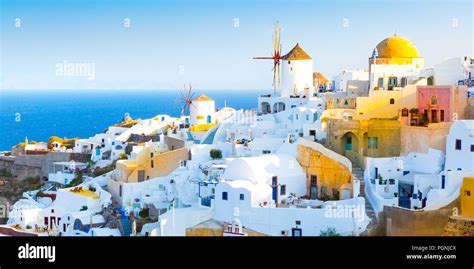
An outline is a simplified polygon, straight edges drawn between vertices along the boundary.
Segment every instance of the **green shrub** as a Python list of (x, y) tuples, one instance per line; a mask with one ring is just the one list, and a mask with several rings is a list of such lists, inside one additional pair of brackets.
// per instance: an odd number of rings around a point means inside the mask
[(325, 231), (321, 231), (320, 234), (320, 236), (340, 236), (340, 234), (336, 232), (336, 229), (332, 227), (327, 227), (329, 228)]
[(211, 149), (210, 152), (210, 157), (213, 159), (221, 159), (222, 157), (222, 151), (218, 149)]
[(75, 172), (75, 178), (65, 186), (67, 188), (76, 186), (82, 183), (83, 181), (83, 172), (81, 170), (77, 169)]
[(147, 208), (145, 208), (139, 211), (139, 216), (142, 218), (148, 218), (149, 216), (149, 209)]
[(100, 176), (113, 170), (114, 170), (114, 165), (109, 165), (102, 168), (100, 167), (96, 167), (94, 170), (94, 175), (97, 176), (95, 177)]
[(133, 145), (129, 144), (125, 147), (125, 154), (129, 155), (132, 151), (133, 149)]

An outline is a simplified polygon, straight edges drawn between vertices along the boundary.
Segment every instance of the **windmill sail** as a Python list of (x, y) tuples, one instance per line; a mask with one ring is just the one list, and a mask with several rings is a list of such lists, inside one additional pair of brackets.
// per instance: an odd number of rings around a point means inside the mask
[(280, 85), (280, 69), (281, 51), (280, 34), (280, 30), (281, 30), (278, 24), (278, 22), (276, 22), (274, 27), (273, 44), (273, 51), (272, 56), (260, 57), (254, 57), (254, 59), (273, 59), (273, 69), (272, 67), (273, 74), (273, 83), (274, 91), (275, 95), (278, 91), (279, 93)]

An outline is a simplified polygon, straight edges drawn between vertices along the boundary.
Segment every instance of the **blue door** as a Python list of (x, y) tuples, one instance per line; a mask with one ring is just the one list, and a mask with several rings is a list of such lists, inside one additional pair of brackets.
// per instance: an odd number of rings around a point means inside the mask
[(352, 137), (348, 135), (345, 138), (345, 150), (347, 151), (351, 151), (352, 149)]
[(272, 199), (274, 200), (275, 204), (277, 203), (278, 199), (278, 182), (277, 177), (273, 177), (272, 180)]
[(211, 123), (211, 117), (209, 114), (207, 117), (207, 123)]
[(442, 184), (442, 189), (445, 189), (445, 175), (442, 175), (442, 183), (441, 186)]

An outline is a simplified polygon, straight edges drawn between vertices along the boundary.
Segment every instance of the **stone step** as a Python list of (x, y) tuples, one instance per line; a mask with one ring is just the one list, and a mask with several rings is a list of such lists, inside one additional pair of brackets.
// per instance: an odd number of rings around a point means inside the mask
[(366, 201), (365, 206), (365, 210), (367, 215), (370, 219), (370, 222), (367, 228), (369, 228), (368, 229), (377, 225), (377, 221), (375, 213), (369, 201), (367, 200), (365, 192), (365, 182), (363, 178), (364, 172), (360, 167), (353, 165), (352, 169), (352, 173), (353, 177), (357, 177), (360, 181), (360, 196), (365, 198)]

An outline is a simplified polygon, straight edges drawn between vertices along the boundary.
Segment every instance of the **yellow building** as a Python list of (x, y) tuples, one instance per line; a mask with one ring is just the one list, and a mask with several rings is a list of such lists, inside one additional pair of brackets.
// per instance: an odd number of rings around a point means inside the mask
[(365, 120), (375, 118), (394, 119), (399, 117), (401, 109), (417, 107), (416, 96), (417, 87), (414, 85), (409, 85), (397, 91), (375, 91), (366, 97), (357, 97), (356, 104), (357, 104), (356, 111), (356, 119)]
[[(186, 236), (198, 237), (199, 236), (215, 237), (224, 236), (224, 231), (227, 231), (229, 224), (221, 221), (213, 220), (215, 219), (211, 219), (204, 222), (198, 224), (192, 227), (186, 229)], [(267, 236), (267, 235), (245, 228), (244, 227), (242, 232), (248, 236)]]
[(177, 139), (165, 136), (165, 141), (161, 145), (145, 143), (145, 145), (138, 148), (137, 152), (132, 153), (134, 158), (127, 160), (119, 160), (116, 164), (116, 175), (115, 180), (128, 183), (137, 182), (141, 182), (153, 178), (167, 175), (177, 168), (180, 164), (180, 162), (189, 159), (189, 150), (184, 147), (184, 141)]
[(397, 120), (381, 119), (358, 120), (328, 119), (327, 127), (328, 133), (326, 140), (326, 146), (338, 153), (347, 157), (354, 163), (363, 168), (365, 167), (365, 157), (388, 157), (400, 155), (400, 122)]
[(305, 171), (307, 178), (307, 194), (310, 199), (331, 200), (347, 199), (352, 197), (352, 165), (350, 160), (326, 148), (321, 144), (303, 139), (299, 139), (297, 149), (297, 160)]
[(464, 177), (460, 195), (461, 197), (461, 215), (465, 217), (473, 217), (474, 219), (474, 177)]

